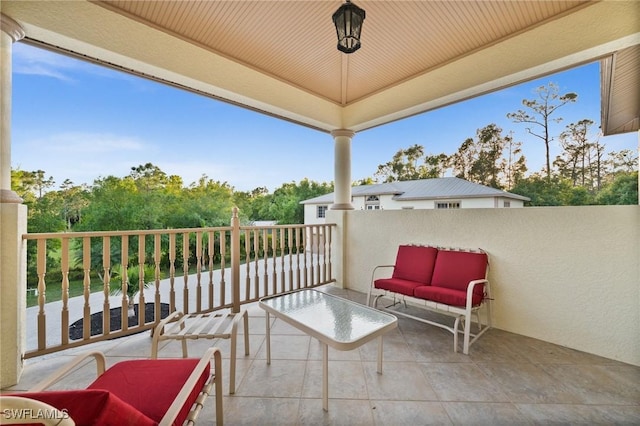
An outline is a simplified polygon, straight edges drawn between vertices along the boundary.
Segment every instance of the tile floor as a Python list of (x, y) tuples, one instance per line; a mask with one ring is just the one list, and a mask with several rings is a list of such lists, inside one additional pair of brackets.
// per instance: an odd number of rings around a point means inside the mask
[[(264, 311), (255, 305), (250, 307), (250, 356), (244, 357), (241, 345), (238, 350), (236, 395), (227, 395), (228, 377), (224, 377), (224, 416), (226, 425), (508, 425), (562, 424), (573, 425), (640, 425), (640, 368), (495, 329), (490, 330), (472, 347), (469, 356), (452, 352), (452, 334), (438, 328), (400, 317), (398, 328), (385, 335), (383, 375), (376, 373), (377, 341), (371, 342), (356, 350), (345, 352), (329, 349), (329, 412), (322, 410), (322, 366), (319, 342), (276, 318), (272, 327), (272, 364), (266, 365)], [(151, 344), (149, 332), (90, 346), (106, 353), (109, 365), (123, 359), (149, 356)], [(25, 390), (77, 353), (89, 349), (85, 347), (29, 360), (20, 383), (10, 390)], [(212, 344), (221, 348), (224, 357), (223, 374), (228, 371), (229, 340), (201, 340), (189, 343), (190, 354), (197, 356)], [(81, 367), (71, 380), (60, 383), (60, 388), (87, 386), (95, 373), (92, 365)], [(211, 396), (198, 420), (198, 425), (214, 425), (214, 402)], [(327, 286), (323, 290), (360, 302), (366, 300), (363, 294)], [(161, 357), (181, 356), (180, 343), (167, 342), (159, 352)]]

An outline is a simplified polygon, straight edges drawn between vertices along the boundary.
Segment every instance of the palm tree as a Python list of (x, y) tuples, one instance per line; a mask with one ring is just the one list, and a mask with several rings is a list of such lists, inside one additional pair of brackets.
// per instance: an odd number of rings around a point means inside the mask
[[(134, 306), (134, 297), (139, 293), (141, 281), (143, 282), (143, 289), (152, 284), (155, 279), (155, 267), (152, 265), (143, 265), (142, 271), (143, 275), (141, 279), (140, 274), (140, 267), (136, 266), (126, 268), (127, 279), (125, 281), (126, 289), (126, 293), (128, 297), (128, 317), (131, 317), (135, 315)], [(111, 270), (111, 282), (123, 283), (123, 269), (121, 264), (116, 264)], [(122, 286), (113, 286), (111, 292), (112, 295), (118, 295), (122, 293)]]

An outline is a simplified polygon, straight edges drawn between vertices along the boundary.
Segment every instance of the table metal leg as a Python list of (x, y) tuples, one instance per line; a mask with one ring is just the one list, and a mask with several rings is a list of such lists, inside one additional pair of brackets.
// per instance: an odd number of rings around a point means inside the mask
[(328, 345), (321, 342), (322, 349), (323, 353), (323, 382), (322, 386), (323, 388), (322, 392), (323, 392), (322, 396), (323, 400), (323, 409), (328, 412)]
[(383, 350), (383, 337), (379, 335), (378, 340), (379, 340), (378, 347), (377, 368), (377, 372), (382, 375), (382, 370)]
[(270, 316), (269, 312), (266, 312), (266, 337), (267, 357), (267, 364), (270, 365), (271, 361), (270, 339)]

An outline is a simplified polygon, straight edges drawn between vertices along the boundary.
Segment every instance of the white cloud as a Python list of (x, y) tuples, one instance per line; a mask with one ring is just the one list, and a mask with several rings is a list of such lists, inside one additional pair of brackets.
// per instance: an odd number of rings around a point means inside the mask
[(31, 141), (29, 144), (43, 151), (52, 152), (61, 152), (75, 155), (82, 154), (99, 153), (104, 154), (111, 153), (115, 154), (130, 151), (143, 151), (151, 148), (141, 141), (132, 137), (107, 134), (75, 132), (69, 132), (67, 133), (55, 134), (45, 139)]
[(37, 75), (54, 78), (64, 81), (74, 81), (68, 74), (71, 71), (78, 68), (79, 62), (71, 58), (46, 50), (37, 48), (21, 43), (16, 43), (13, 48), (13, 56), (12, 69), (14, 73), (30, 75)]
[[(73, 74), (76, 73), (95, 75), (105, 78), (126, 80), (139, 90), (149, 90), (148, 85), (140, 84), (140, 79), (134, 77), (126, 73), (117, 71), (79, 59), (40, 48), (23, 43), (15, 43), (13, 47), (12, 66), (12, 71), (17, 74), (40, 76), (54, 78), (69, 83), (77, 81)], [(84, 78), (80, 75), (79, 79)]]
[(131, 167), (148, 162), (147, 158), (155, 152), (156, 148), (152, 145), (133, 137), (109, 134), (73, 132), (52, 135), (46, 138), (34, 139), (19, 143), (12, 144), (12, 167), (27, 171), (38, 170), (44, 170), (47, 176), (52, 176), (58, 185), (68, 178), (77, 184), (92, 184), (95, 179), (112, 175), (119, 177), (123, 177), (129, 174)]

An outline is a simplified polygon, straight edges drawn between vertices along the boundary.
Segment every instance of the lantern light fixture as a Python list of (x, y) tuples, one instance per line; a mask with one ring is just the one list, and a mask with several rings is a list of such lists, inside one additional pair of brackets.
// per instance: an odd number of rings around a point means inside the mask
[(347, 0), (333, 13), (332, 18), (336, 29), (338, 40), (337, 49), (348, 54), (353, 53), (361, 47), (361, 43), (360, 39), (363, 22), (365, 18), (365, 11), (354, 4), (349, 1), (351, 0)]

